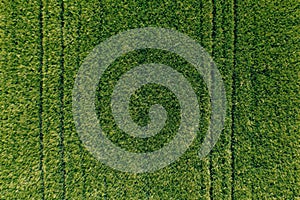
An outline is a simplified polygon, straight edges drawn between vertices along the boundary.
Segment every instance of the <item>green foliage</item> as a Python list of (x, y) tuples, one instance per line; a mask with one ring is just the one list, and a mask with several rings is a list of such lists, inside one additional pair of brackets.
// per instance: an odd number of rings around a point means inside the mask
[[(39, 1), (30, 0), (26, 2), (5, 0), (0, 3), (0, 107), (1, 111), (0, 134), (0, 199), (218, 199), (296, 199), (300, 197), (299, 170), (299, 69), (299, 5), (293, 0), (236, 1), (232, 0), (196, 1), (97, 0), (85, 1), (74, 0), (66, 1), (43, 0)], [(133, 138), (120, 131), (114, 122), (110, 107), (110, 96), (115, 85), (121, 75), (133, 67), (145, 63), (161, 63), (171, 66), (186, 77), (194, 89), (200, 105), (200, 126), (196, 140), (185, 154), (177, 161), (165, 168), (153, 173), (136, 175), (116, 171), (104, 165), (92, 157), (81, 142), (75, 129), (72, 113), (72, 90), (77, 71), (85, 58), (95, 46), (111, 36), (125, 30), (150, 26), (175, 29), (186, 34), (200, 43), (212, 56), (217, 64), (225, 84), (228, 103), (228, 109), (225, 127), (220, 139), (210, 155), (200, 161), (197, 153), (208, 127), (210, 112), (208, 91), (201, 77), (192, 66), (179, 56), (159, 50), (146, 49), (132, 52), (121, 57), (112, 64), (101, 78), (98, 85), (96, 104), (99, 121), (107, 135), (112, 141), (127, 150), (135, 152), (155, 151), (171, 140), (178, 128), (180, 107), (177, 99), (167, 88), (153, 84), (141, 88), (131, 97), (130, 114), (136, 123), (143, 125), (149, 123), (148, 110), (151, 105), (159, 103), (166, 108), (169, 118), (163, 130), (153, 138), (145, 139)]]

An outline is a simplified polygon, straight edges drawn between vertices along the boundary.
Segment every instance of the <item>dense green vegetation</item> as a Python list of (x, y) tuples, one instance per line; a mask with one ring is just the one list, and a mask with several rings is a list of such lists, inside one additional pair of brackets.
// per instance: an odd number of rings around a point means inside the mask
[[(299, 28), (300, 7), (298, 2), (293, 0), (264, 0), (260, 1), (216, 0), (153, 1), (139, 0), (92, 0), (88, 1), (72, 0), (66, 1), (42, 0), (15, 1), (3, 0), (0, 4), (0, 108), (1, 115), (0, 130), (0, 161), (0, 199), (295, 199), (300, 198), (299, 149)], [(96, 45), (121, 31), (149, 26), (174, 29), (186, 34), (201, 44), (217, 63), (225, 84), (228, 103), (228, 108), (225, 128), (217, 144), (209, 156), (199, 161), (197, 152), (207, 130), (210, 113), (208, 92), (203, 80), (193, 67), (182, 58), (169, 52), (149, 49), (132, 52), (121, 57), (114, 62), (100, 79), (96, 101), (99, 121), (109, 138), (118, 145), (130, 151), (141, 152), (158, 149), (165, 143), (171, 140), (178, 125), (179, 106), (176, 97), (166, 88), (153, 84), (141, 88), (131, 99), (131, 116), (139, 124), (144, 125), (149, 122), (147, 111), (150, 106), (156, 103), (163, 104), (170, 116), (169, 120), (161, 133), (150, 139), (146, 140), (131, 138), (116, 127), (109, 106), (112, 89), (121, 75), (136, 65), (153, 62), (166, 64), (181, 72), (189, 81), (195, 90), (200, 104), (201, 122), (196, 140), (185, 154), (176, 162), (154, 173), (132, 174), (116, 171), (99, 162), (87, 151), (76, 133), (72, 113), (72, 90), (77, 71), (85, 58)]]

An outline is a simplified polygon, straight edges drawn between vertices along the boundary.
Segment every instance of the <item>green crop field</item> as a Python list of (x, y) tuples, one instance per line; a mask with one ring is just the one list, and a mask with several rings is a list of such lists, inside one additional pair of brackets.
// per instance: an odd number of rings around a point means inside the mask
[[(300, 3), (296, 0), (186, 0), (181, 1), (139, 0), (91, 0), (87, 1), (75, 0), (22, 0), (18, 1), (2, 0), (0, 6), (0, 199), (172, 199), (300, 199), (300, 103), (299, 99), (300, 71)], [(126, 30), (145, 27), (160, 27), (179, 31), (196, 41), (209, 53), (218, 67), (223, 79), (226, 91), (227, 107), (225, 126), (216, 145), (205, 158), (198, 158), (198, 151), (209, 126), (210, 112), (210, 101), (208, 91), (201, 75), (183, 58), (173, 53), (156, 49), (143, 49), (134, 51), (120, 57), (111, 64), (100, 79), (97, 87), (95, 104), (99, 121), (105, 133), (110, 140), (127, 151), (136, 152), (154, 151), (171, 141), (179, 126), (180, 106), (176, 97), (168, 88), (155, 84), (146, 85), (138, 90), (132, 97), (130, 103), (130, 115), (138, 125), (146, 125), (150, 120), (147, 114), (150, 106), (157, 103), (163, 105), (169, 117), (161, 133), (146, 139), (132, 138), (122, 132), (115, 123), (110, 108), (110, 98), (115, 85), (120, 77), (134, 66), (147, 63), (160, 63), (170, 66), (182, 74), (191, 84), (199, 101), (200, 121), (197, 136), (188, 150), (176, 161), (164, 168), (154, 172), (136, 174), (117, 171), (97, 160), (86, 148), (76, 131), (72, 111), (72, 91), (77, 72), (84, 60), (97, 45), (114, 35)]]

